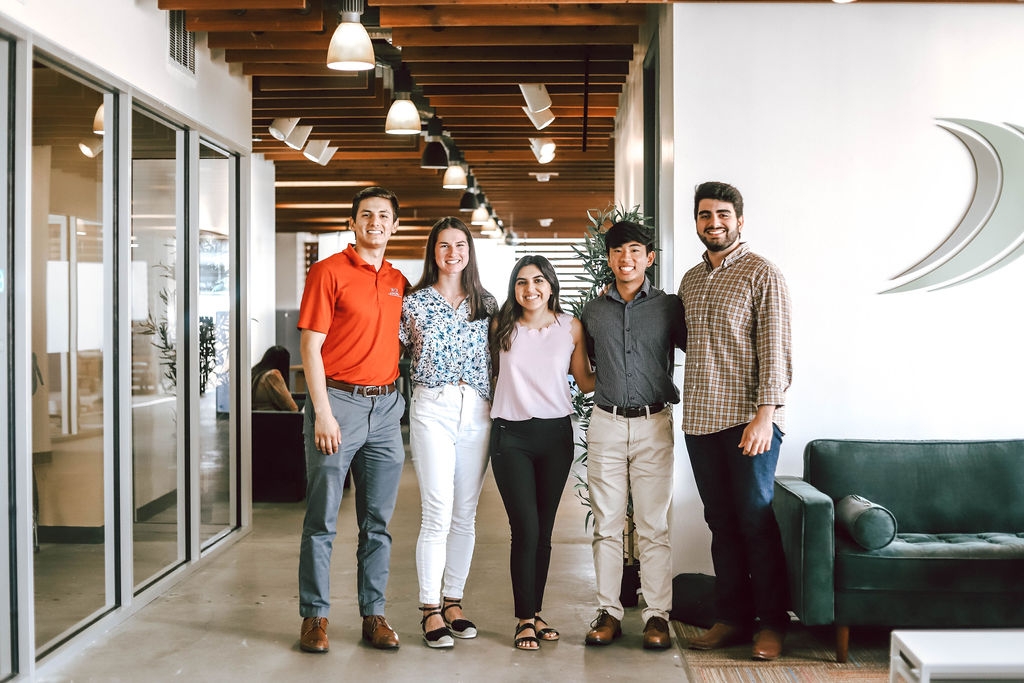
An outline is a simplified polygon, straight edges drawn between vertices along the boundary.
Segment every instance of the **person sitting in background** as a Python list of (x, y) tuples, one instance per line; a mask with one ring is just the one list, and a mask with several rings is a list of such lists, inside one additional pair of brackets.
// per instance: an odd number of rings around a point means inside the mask
[(261, 360), (251, 370), (252, 410), (287, 411), (296, 413), (299, 409), (289, 390), (288, 381), (290, 362), (290, 353), (284, 346), (274, 345), (266, 350)]

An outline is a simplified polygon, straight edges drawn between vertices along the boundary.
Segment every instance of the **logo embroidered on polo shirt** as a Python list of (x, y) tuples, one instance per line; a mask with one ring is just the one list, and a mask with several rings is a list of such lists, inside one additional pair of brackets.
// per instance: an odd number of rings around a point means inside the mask
[(389, 296), (402, 298), (402, 293), (398, 288), (392, 287), (389, 293)]

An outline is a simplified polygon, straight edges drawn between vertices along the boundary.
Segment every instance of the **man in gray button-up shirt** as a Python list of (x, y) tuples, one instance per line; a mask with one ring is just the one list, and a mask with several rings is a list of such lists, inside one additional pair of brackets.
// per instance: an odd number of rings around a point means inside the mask
[(647, 606), (643, 611), (645, 648), (660, 649), (671, 646), (667, 622), (671, 601), (671, 555), (668, 520), (673, 484), (674, 440), (671, 404), (679, 402), (679, 392), (672, 380), (674, 348), (686, 349), (686, 333), (682, 304), (678, 297), (653, 287), (645, 272), (655, 259), (653, 232), (637, 223), (618, 222), (604, 235), (609, 265), (616, 278), (606, 293), (586, 304), (581, 315), (596, 368), (595, 406), (587, 435), (589, 496), (594, 518), (593, 546), (599, 611), (585, 642), (590, 645), (606, 645), (619, 636), (624, 612), (619, 596), (623, 567), (623, 529), (629, 494), (633, 492), (633, 517), (639, 541), (642, 592)]

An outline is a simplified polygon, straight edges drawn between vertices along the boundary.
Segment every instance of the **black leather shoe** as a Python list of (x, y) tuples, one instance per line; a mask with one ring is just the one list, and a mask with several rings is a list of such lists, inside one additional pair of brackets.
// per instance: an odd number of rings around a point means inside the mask
[(591, 630), (587, 633), (585, 641), (587, 645), (608, 645), (615, 639), (621, 637), (622, 633), (620, 620), (612, 616), (606, 610), (601, 610), (598, 616), (591, 625)]

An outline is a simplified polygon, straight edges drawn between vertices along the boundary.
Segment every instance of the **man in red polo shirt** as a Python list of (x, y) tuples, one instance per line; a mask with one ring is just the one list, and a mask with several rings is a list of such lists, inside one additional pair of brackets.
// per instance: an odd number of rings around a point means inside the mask
[(406, 402), (396, 388), (399, 354), (398, 328), (407, 279), (384, 259), (385, 246), (398, 227), (398, 201), (393, 192), (380, 187), (368, 187), (356, 194), (352, 204), (352, 224), (356, 244), (313, 265), (309, 270), (299, 312), (300, 346), (309, 397), (305, 409), (304, 433), (308, 483), (299, 562), (299, 596), (302, 621), (300, 647), (307, 652), (326, 652), (330, 648), (327, 634), (331, 556), (344, 480), (350, 466), (354, 480), (358, 528), (357, 587), (363, 638), (379, 649), (399, 648), (399, 638), (384, 617), (385, 591), (389, 573), (391, 538), (387, 527), (394, 509), (405, 455), (400, 425)]

